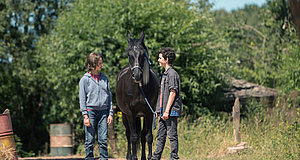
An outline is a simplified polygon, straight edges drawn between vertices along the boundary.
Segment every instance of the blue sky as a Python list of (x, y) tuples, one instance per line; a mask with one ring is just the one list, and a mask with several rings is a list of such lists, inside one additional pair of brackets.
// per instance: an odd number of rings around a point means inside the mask
[(225, 9), (226, 11), (230, 11), (234, 9), (242, 8), (246, 5), (244, 4), (258, 4), (256, 5), (260, 6), (266, 3), (267, 0), (209, 0), (210, 2), (215, 4), (213, 8), (212, 7), (213, 11), (215, 9)]

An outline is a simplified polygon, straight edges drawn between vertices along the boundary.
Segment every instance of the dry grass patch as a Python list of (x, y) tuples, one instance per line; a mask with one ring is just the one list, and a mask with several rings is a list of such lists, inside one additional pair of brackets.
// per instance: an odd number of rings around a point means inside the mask
[(13, 148), (7, 148), (4, 146), (0, 151), (0, 159), (3, 160), (13, 160), (14, 158), (14, 152)]

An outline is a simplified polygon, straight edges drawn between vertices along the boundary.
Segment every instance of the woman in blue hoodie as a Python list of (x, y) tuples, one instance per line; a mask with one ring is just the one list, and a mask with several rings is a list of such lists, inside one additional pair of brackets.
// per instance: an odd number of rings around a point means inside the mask
[(81, 79), (79, 83), (79, 92), (80, 108), (83, 116), (85, 135), (85, 144), (86, 160), (94, 160), (93, 150), (93, 146), (95, 141), (95, 136), (96, 128), (98, 131), (98, 135), (99, 151), (101, 160), (107, 160), (108, 156), (107, 142), (108, 136), (108, 126), (112, 123), (113, 119), (113, 115), (112, 100), (108, 78), (104, 74), (100, 72), (103, 65), (103, 56), (98, 53), (90, 53), (86, 59), (85, 65), (88, 70)]

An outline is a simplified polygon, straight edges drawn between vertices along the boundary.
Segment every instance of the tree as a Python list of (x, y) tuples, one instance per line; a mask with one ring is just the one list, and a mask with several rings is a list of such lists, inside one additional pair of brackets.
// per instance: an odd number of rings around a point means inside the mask
[(82, 134), (81, 116), (78, 101), (78, 83), (85, 71), (84, 64), (85, 59), (88, 54), (93, 51), (101, 52), (104, 56), (104, 64), (103, 71), (109, 78), (113, 96), (115, 92), (115, 86), (116, 76), (120, 69), (128, 64), (128, 60), (124, 54), (127, 46), (126, 36), (126, 31), (130, 31), (135, 36), (139, 36), (140, 31), (145, 30), (145, 39), (154, 68), (158, 71), (157, 54), (158, 49), (162, 47), (171, 47), (177, 50), (177, 58), (175, 66), (182, 78), (182, 91), (185, 115), (200, 116), (202, 107), (209, 107), (208, 100), (220, 83), (220, 77), (222, 62), (220, 62), (221, 54), (221, 47), (225, 41), (218, 42), (220, 37), (211, 23), (212, 20), (206, 0), (198, 3), (190, 4), (185, 1), (161, 0), (126, 0), (122, 1), (106, 0), (102, 1), (80, 0), (73, 4), (72, 10), (61, 15), (57, 22), (55, 27), (51, 34), (43, 37), (39, 40), (38, 47), (41, 54), (40, 58), (41, 66), (39, 69), (39, 74), (46, 76), (42, 79), (47, 79), (47, 88), (52, 91), (48, 98), (51, 110), (49, 116), (62, 122), (67, 121), (76, 125), (76, 131), (77, 135)]
[(48, 111), (45, 107), (47, 91), (44, 90), (42, 77), (36, 71), (40, 64), (35, 57), (38, 56), (34, 42), (36, 42), (38, 37), (49, 32), (53, 26), (53, 22), (57, 19), (59, 13), (65, 8), (67, 1), (63, 0), (63, 1), (54, 0), (50, 1), (32, 0), (5, 0), (0, 2), (0, 20), (0, 63), (1, 77), (0, 96), (1, 100), (0, 105), (0, 111), (8, 107), (11, 111), (11, 115), (15, 134), (21, 138), (21, 142), (24, 150), (17, 148), (21, 157), (28, 152), (34, 151), (37, 152), (43, 145), (45, 141), (48, 141), (47, 130), (48, 121), (44, 121), (44, 114)]
[(234, 11), (228, 14), (226, 19), (220, 22), (218, 20), (219, 27), (223, 32), (224, 37), (230, 45), (230, 66), (223, 72), (236, 78), (243, 79), (269, 87), (276, 88), (285, 92), (288, 92), (294, 90), (299, 90), (299, 80), (295, 77), (299, 77), (299, 63), (295, 62), (299, 60), (299, 49), (295, 29), (293, 25), (287, 1), (277, 0), (271, 0), (261, 8), (254, 5), (245, 6), (245, 8)]

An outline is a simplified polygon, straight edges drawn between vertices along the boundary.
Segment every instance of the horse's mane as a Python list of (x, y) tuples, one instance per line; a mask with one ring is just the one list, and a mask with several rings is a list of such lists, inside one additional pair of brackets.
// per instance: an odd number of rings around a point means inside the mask
[(150, 72), (152, 72), (157, 78), (158, 76), (158, 75), (156, 71), (151, 67), (150, 68)]

